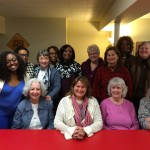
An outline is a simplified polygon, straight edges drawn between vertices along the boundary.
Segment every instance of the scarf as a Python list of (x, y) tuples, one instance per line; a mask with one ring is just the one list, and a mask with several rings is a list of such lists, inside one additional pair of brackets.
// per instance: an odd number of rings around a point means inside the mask
[(92, 122), (92, 119), (90, 114), (88, 110), (87, 109), (88, 105), (88, 101), (89, 101), (87, 97), (83, 100), (82, 107), (84, 115), (84, 122), (82, 123), (83, 118), (82, 120), (83, 113), (82, 115), (79, 104), (77, 102), (75, 97), (73, 97), (75, 96), (71, 97), (72, 102), (75, 112), (75, 116), (74, 117), (77, 125), (83, 127), (89, 126)]

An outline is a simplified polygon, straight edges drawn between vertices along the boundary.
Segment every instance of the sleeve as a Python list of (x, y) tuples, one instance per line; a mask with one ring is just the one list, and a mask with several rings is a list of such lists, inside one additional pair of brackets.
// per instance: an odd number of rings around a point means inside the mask
[(135, 109), (132, 103), (130, 101), (130, 106), (129, 106), (132, 120), (132, 125), (130, 129), (130, 130), (134, 130), (139, 129), (139, 125), (137, 117), (135, 110)]
[(125, 73), (124, 71), (125, 75), (125, 79), (124, 79), (126, 84), (128, 88), (128, 90), (126, 98), (127, 99), (131, 101), (133, 100), (131, 100), (132, 94), (132, 83), (131, 76), (129, 71), (125, 66)]
[(101, 114), (100, 107), (96, 99), (95, 100), (95, 106), (92, 108), (94, 109), (93, 114), (93, 121), (91, 125), (89, 126), (84, 127), (84, 130), (89, 138), (91, 136), (96, 132), (97, 132), (102, 129), (103, 123)]
[(92, 96), (94, 96), (98, 101), (99, 103), (100, 99), (100, 92), (101, 78), (101, 67), (99, 67), (96, 73), (93, 81), (93, 85)]
[(82, 74), (81, 65), (78, 63), (76, 63), (77, 75), (77, 76), (81, 76)]
[(141, 98), (138, 112), (138, 116), (139, 122), (143, 129), (148, 129), (148, 124), (146, 120), (144, 119), (150, 117), (150, 111), (148, 109), (147, 104), (148, 106), (147, 101), (146, 103), (144, 99), (142, 99)]
[(64, 117), (66, 117), (65, 114), (65, 109), (63, 105), (62, 100), (61, 100), (58, 106), (54, 121), (54, 127), (59, 130), (61, 131), (61, 134), (62, 132), (67, 140), (72, 139), (72, 136), (77, 126), (75, 126), (71, 127), (65, 124), (64, 121)]
[(52, 101), (47, 101), (48, 105), (48, 113), (49, 111), (48, 116), (49, 116), (48, 121), (48, 129), (53, 129), (54, 127), (54, 118), (53, 109), (53, 105)]
[(103, 123), (103, 127), (105, 130), (106, 126), (106, 116), (107, 114), (106, 105), (104, 101), (102, 101), (100, 105), (102, 115)]
[(50, 81), (52, 85), (50, 85), (50, 87), (48, 91), (48, 95), (51, 96), (52, 100), (56, 99), (57, 98), (61, 88), (61, 78), (60, 74), (58, 70), (54, 68), (53, 72), (54, 71), (55, 72), (51, 73), (51, 77), (50, 80), (52, 81)]
[(22, 104), (24, 103), (20, 103), (18, 106), (14, 115), (12, 127), (10, 128), (15, 129), (21, 129), (22, 127), (21, 128), (22, 117), (23, 109), (23, 105)]

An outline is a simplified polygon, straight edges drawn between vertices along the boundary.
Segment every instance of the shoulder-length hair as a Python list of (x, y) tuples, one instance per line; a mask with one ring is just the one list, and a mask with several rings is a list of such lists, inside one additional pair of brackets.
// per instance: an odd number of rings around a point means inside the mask
[(121, 56), (120, 51), (118, 51), (117, 47), (110, 45), (106, 48), (106, 50), (104, 54), (104, 65), (108, 66), (106, 65), (108, 65), (107, 58), (108, 52), (112, 50), (117, 54), (118, 58), (117, 65), (122, 66)]
[(30, 79), (24, 87), (23, 92), (24, 96), (28, 97), (29, 99), (29, 92), (31, 88), (33, 82), (34, 83), (39, 83), (40, 84), (41, 92), (41, 96), (44, 97), (45, 96), (47, 92), (46, 89), (47, 89), (43, 82), (39, 79), (35, 78), (31, 78), (33, 79)]
[(60, 49), (59, 54), (59, 58), (61, 62), (64, 62), (63, 54), (65, 50), (69, 47), (72, 49), (72, 56), (70, 60), (70, 62), (74, 61), (75, 59), (75, 52), (72, 46), (71, 46), (67, 44), (63, 45)]
[(74, 94), (74, 87), (77, 83), (79, 81), (83, 82), (82, 83), (87, 89), (86, 93), (84, 97), (86, 97), (90, 98), (91, 96), (91, 86), (87, 78), (83, 76), (79, 76), (75, 78), (72, 83), (71, 86), (70, 90), (67, 95), (73, 96)]
[(121, 85), (122, 89), (122, 98), (125, 98), (126, 95), (128, 90), (126, 85), (123, 79), (118, 77), (115, 77), (111, 79), (108, 84), (108, 89), (107, 87), (108, 91), (108, 95), (111, 96), (112, 96), (111, 91), (112, 86), (114, 86)]
[(138, 46), (137, 50), (135, 54), (136, 56), (141, 57), (139, 55), (139, 51), (140, 47), (144, 45), (145, 44), (149, 44), (150, 46), (150, 41), (144, 41), (142, 42), (138, 45)]
[(9, 81), (11, 76), (11, 73), (7, 66), (6, 59), (7, 59), (7, 55), (11, 54), (15, 56), (17, 60), (19, 65), (17, 69), (17, 73), (19, 81), (20, 80), (22, 80), (26, 74), (26, 66), (24, 62), (20, 56), (12, 51), (5, 51), (1, 53), (0, 56), (0, 79), (4, 81)]

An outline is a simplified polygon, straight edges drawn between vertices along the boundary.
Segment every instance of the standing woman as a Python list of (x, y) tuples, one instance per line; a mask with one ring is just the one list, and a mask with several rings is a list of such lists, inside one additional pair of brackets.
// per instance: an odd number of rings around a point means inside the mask
[(82, 71), (82, 75), (86, 77), (87, 77), (91, 84), (92, 87), (93, 85), (93, 80), (95, 76), (97, 70), (99, 66), (101, 66), (103, 64), (103, 60), (100, 56), (100, 51), (98, 46), (94, 44), (91, 44), (93, 45), (88, 46), (87, 51), (89, 57), (86, 61), (82, 63), (81, 67)]
[(59, 71), (61, 75), (61, 91), (60, 98), (64, 97), (69, 91), (70, 86), (72, 82), (77, 76), (81, 75), (81, 68), (80, 64), (73, 60), (75, 60), (75, 52), (73, 48), (69, 45), (66, 44), (62, 46), (60, 50), (60, 60), (56, 65), (56, 69), (59, 70)]
[(23, 88), (26, 82), (26, 81), (30, 78), (26, 76), (25, 72), (26, 72), (25, 68), (26, 68), (25, 64), (21, 58), (15, 53), (11, 51), (4, 51), (6, 52), (2, 52), (0, 56), (0, 129), (6, 129), (10, 128), (12, 124), (13, 116), (17, 106), (21, 100), (22, 98), (22, 94)]
[(89, 137), (93, 135), (96, 131), (97, 132), (102, 129), (103, 122), (102, 121), (101, 113), (99, 105), (97, 101), (94, 97), (91, 96), (91, 87), (89, 82), (87, 78), (82, 76), (78, 76), (80, 77), (75, 78), (71, 85), (71, 87), (70, 91), (66, 97), (62, 98), (62, 99), (59, 104), (58, 107), (54, 121), (54, 125), (56, 129), (60, 130), (64, 135), (66, 139), (72, 139), (70, 138), (77, 139), (83, 139), (87, 136)]
[(127, 68), (123, 66), (122, 65), (120, 53), (116, 47), (114, 46), (108, 46), (106, 50), (104, 56), (104, 65), (99, 67), (96, 73), (96, 75), (94, 79), (93, 88), (93, 96), (95, 96), (99, 101), (99, 103), (103, 100), (109, 97), (107, 90), (107, 88), (109, 80), (113, 78), (114, 77), (118, 77), (122, 78), (125, 82), (128, 88), (128, 92), (126, 98), (130, 100), (132, 92), (132, 83), (131, 79), (130, 74)]
[(143, 41), (138, 47), (136, 54), (136, 56), (129, 61), (129, 65), (128, 67), (131, 74), (131, 76), (133, 83), (133, 91), (132, 98), (136, 111), (138, 111), (139, 105), (140, 100), (145, 96), (148, 89), (149, 87), (150, 89), (150, 41)]
[(130, 60), (133, 56), (134, 58), (133, 53), (133, 47), (134, 49), (133, 44), (134, 44), (132, 38), (129, 36), (123, 36), (119, 38), (117, 42), (116, 46), (120, 52), (122, 60), (123, 65), (127, 66), (128, 64), (129, 58)]
[(54, 68), (56, 64), (59, 60), (59, 49), (55, 46), (51, 46), (47, 48), (48, 53), (49, 51), (50, 59), (50, 64), (53, 65), (54, 65)]
[(39, 79), (42, 80), (45, 85), (46, 85), (47, 89), (46, 99), (48, 100), (52, 100), (53, 101), (54, 109), (54, 114), (57, 106), (57, 102), (59, 97), (59, 94), (61, 86), (61, 78), (59, 72), (55, 67), (54, 69), (54, 66), (50, 64), (50, 58), (49, 54), (47, 50), (40, 50), (37, 55), (37, 59), (38, 65), (39, 66), (35, 67), (34, 73), (34, 77)]

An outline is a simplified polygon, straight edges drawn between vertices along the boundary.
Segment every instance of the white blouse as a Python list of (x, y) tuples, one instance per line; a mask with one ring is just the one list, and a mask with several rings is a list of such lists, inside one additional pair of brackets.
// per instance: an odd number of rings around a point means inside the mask
[(29, 129), (42, 129), (41, 123), (38, 115), (38, 104), (32, 104), (32, 108), (34, 112), (34, 113), (29, 126)]

